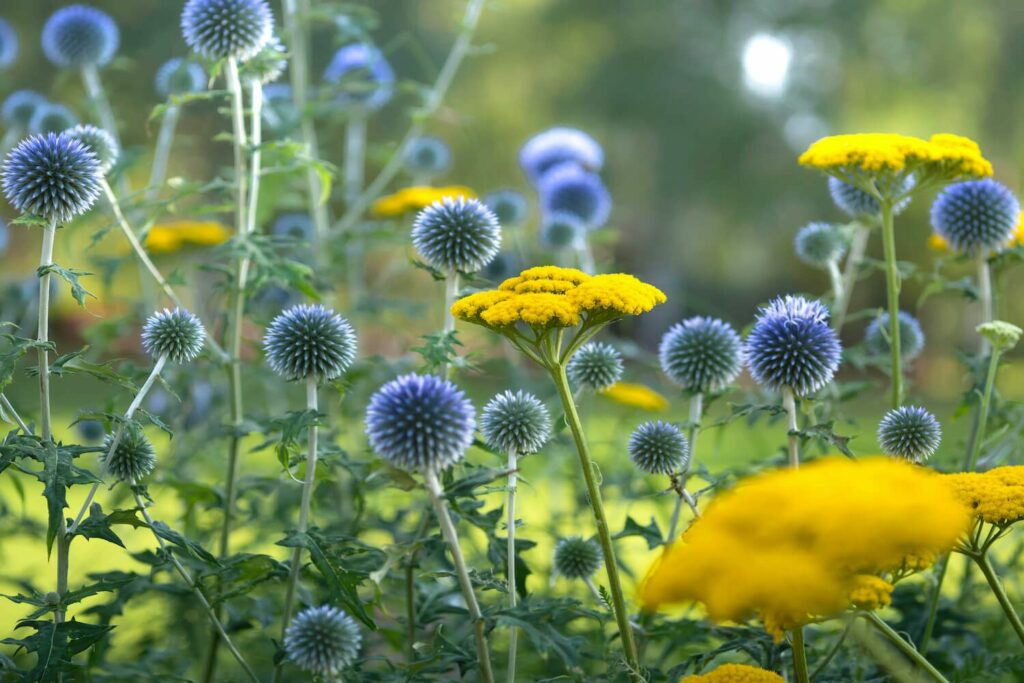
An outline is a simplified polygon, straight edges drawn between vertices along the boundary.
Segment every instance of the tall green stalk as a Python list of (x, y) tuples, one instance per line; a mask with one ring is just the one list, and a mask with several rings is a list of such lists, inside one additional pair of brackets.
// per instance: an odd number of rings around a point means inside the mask
[[(673, 509), (666, 538), (666, 544), (672, 543), (677, 536), (682, 507), (684, 503), (688, 504), (695, 517), (700, 515), (695, 501), (685, 489), (689, 466), (673, 477), (673, 484), (678, 486), (677, 496)], [(697, 438), (703, 414), (703, 392), (696, 392), (690, 397), (688, 440), (690, 451), (690, 462), (692, 463), (696, 453)]]
[(802, 626), (791, 631), (791, 643), (793, 659), (795, 681), (798, 683), (810, 683), (809, 669), (806, 654), (806, 649), (803, 628)]
[(798, 430), (798, 416), (794, 391), (788, 387), (784, 387), (782, 393), (783, 405), (787, 415), (787, 437), (790, 466), (795, 469), (799, 467), (800, 462), (800, 458)]
[(895, 409), (901, 406), (903, 394), (903, 381), (899, 313), (899, 298), (901, 286), (901, 279), (896, 258), (893, 203), (891, 199), (882, 197), (879, 201), (880, 205), (887, 291), (887, 299), (889, 318), (889, 335), (891, 359), (891, 407)]
[[(514, 450), (510, 450), (507, 455), (507, 466), (508, 470), (507, 481), (508, 488), (507, 499), (507, 583), (509, 607), (514, 608), (517, 604), (516, 579), (516, 552), (515, 548), (516, 514), (516, 499), (518, 475), (518, 467), (517, 456)], [(515, 683), (517, 652), (518, 628), (512, 624), (509, 637), (507, 676), (508, 683)]]
[(838, 333), (843, 329), (854, 286), (856, 282), (859, 269), (864, 257), (868, 240), (870, 236), (870, 228), (857, 220), (854, 224), (854, 231), (842, 278), (842, 296), (838, 297), (834, 304), (834, 313), (832, 317), (833, 329)]
[(1020, 641), (1024, 646), (1024, 624), (1015, 609), (989, 560), (987, 552), (983, 551), (969, 556), (974, 560), (981, 570), (1006, 617)]
[(922, 669), (937, 683), (949, 683), (947, 679), (917, 650), (874, 612), (864, 612), (863, 617), (871, 623), (883, 634), (906, 656), (917, 666)]
[(991, 399), (994, 389), (1001, 352), (997, 349), (991, 349), (987, 373), (978, 415), (978, 427), (972, 438), (970, 449), (967, 454), (963, 467), (963, 471), (968, 472), (974, 471), (986, 433), (988, 417), (990, 409)]

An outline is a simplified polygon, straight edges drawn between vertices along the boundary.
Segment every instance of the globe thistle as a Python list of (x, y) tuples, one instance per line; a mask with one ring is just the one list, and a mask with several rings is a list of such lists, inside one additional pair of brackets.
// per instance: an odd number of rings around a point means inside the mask
[(12, 26), (5, 20), (0, 17), (0, 69), (5, 69), (11, 65), (16, 59), (18, 52), (18, 40), (17, 35)]
[(365, 421), (367, 435), (372, 449), (380, 457), (394, 467), (406, 471), (444, 470), (460, 461), (473, 441), (475, 422), (474, 408), (463, 392), (452, 383), (432, 375), (406, 374), (386, 383), (372, 396), (367, 409)]
[(542, 246), (549, 249), (562, 249), (572, 246), (585, 237), (587, 229), (585, 224), (577, 215), (566, 212), (555, 212), (544, 217), (539, 230), (539, 238)]
[(181, 28), (185, 41), (192, 50), (209, 59), (235, 58), (239, 61), (244, 62), (255, 56), (270, 40), (273, 34), (273, 17), (271, 9), (265, 0), (187, 0), (181, 15)]
[(798, 296), (786, 296), (774, 300), (760, 312), (743, 350), (744, 357), (753, 377), (760, 384), (772, 390), (790, 389), (800, 396), (807, 396), (830, 382), (839, 366), (841, 351), (839, 339), (828, 323), (829, 313), (819, 301), (810, 301)]
[(489, 209), (476, 199), (445, 197), (422, 210), (416, 217), (411, 234), (413, 244), (420, 255), (432, 267), (443, 271), (475, 272), (487, 265), (499, 251), (502, 239), (500, 226), (497, 219)]
[(587, 386), (595, 390), (601, 390), (606, 389), (620, 380), (624, 370), (622, 356), (619, 351), (609, 344), (602, 342), (589, 342), (578, 349), (567, 365), (567, 374), (574, 384)]
[(37, 110), (47, 102), (46, 98), (39, 93), (31, 90), (19, 90), (10, 94), (4, 101), (0, 113), (0, 117), (5, 125), (12, 128), (27, 129)]
[(847, 246), (846, 239), (841, 229), (836, 225), (818, 222), (814, 222), (803, 227), (797, 232), (794, 243), (796, 255), (805, 264), (818, 268), (827, 268), (839, 261), (845, 253)]
[[(139, 425), (135, 423), (127, 423), (121, 428), (120, 439), (113, 434), (106, 435), (104, 442), (104, 453), (102, 460), (104, 471), (127, 483), (132, 483), (142, 479), (154, 470), (156, 463), (155, 450)], [(110, 452), (116, 438), (117, 446)]]
[[(878, 216), (880, 212), (880, 206), (877, 199), (860, 188), (831, 176), (828, 180), (828, 187), (832, 200), (839, 209), (851, 217), (856, 218), (868, 216)], [(899, 194), (906, 194), (915, 186), (915, 179), (913, 175), (909, 175), (903, 180), (903, 184), (898, 191)], [(909, 195), (892, 207), (894, 215), (901, 213), (911, 202)]]
[(603, 555), (600, 547), (595, 541), (576, 536), (560, 539), (556, 545), (554, 556), (554, 565), (557, 573), (571, 579), (590, 579), (599, 568), (603, 560)]
[(662, 371), (673, 382), (691, 391), (704, 393), (718, 390), (731, 383), (739, 374), (742, 363), (741, 353), (742, 343), (739, 335), (731, 325), (718, 319), (698, 316), (687, 319), (671, 327), (663, 336), (659, 346), (659, 360)]
[(118, 143), (110, 133), (105, 130), (90, 124), (80, 124), (65, 131), (67, 135), (81, 142), (95, 154), (100, 163), (100, 173), (104, 175), (115, 165), (119, 157), (120, 151)]
[[(900, 311), (898, 315), (901, 347), (901, 357), (908, 361), (917, 357), (923, 349), (925, 344), (925, 336), (918, 320), (906, 312)], [(885, 311), (872, 320), (866, 328), (864, 342), (867, 352), (873, 356), (884, 356), (890, 352), (889, 330), (890, 324), (889, 314)]]
[(58, 10), (45, 23), (42, 33), (42, 45), (44, 53), (51, 62), (62, 68), (79, 68), (89, 66), (103, 66), (112, 59), (118, 48), (120, 39), (118, 27), (112, 18), (104, 12), (93, 7), (84, 5), (71, 5)]
[(7, 154), (0, 172), (0, 179), (6, 199), (19, 211), (62, 224), (85, 212), (94, 204), (100, 193), (99, 176), (99, 162), (94, 153), (80, 142), (64, 134), (50, 134), (28, 137)]
[(324, 306), (300, 304), (283, 311), (273, 319), (266, 332), (263, 343), (268, 363), (273, 371), (289, 380), (313, 378), (329, 381), (340, 377), (351, 365), (356, 357), (357, 343), (355, 332), (347, 320)]
[(546, 173), (558, 165), (568, 162), (593, 172), (601, 171), (604, 160), (604, 153), (602, 148), (592, 137), (580, 130), (568, 127), (555, 127), (537, 134), (525, 143), (519, 153), (519, 162), (528, 179), (536, 185)]
[(558, 213), (567, 213), (575, 215), (584, 223), (588, 230), (594, 230), (603, 226), (609, 218), (612, 207), (611, 196), (599, 176), (575, 164), (565, 163), (550, 170), (545, 174), (538, 187), (542, 212), (546, 215)]
[(87, 443), (96, 443), (105, 438), (105, 432), (103, 424), (96, 420), (86, 419), (84, 420), (78, 420), (75, 424), (76, 430), (80, 438)]
[(1005, 186), (991, 179), (985, 179), (960, 183), (948, 186), (938, 195), (931, 208), (931, 221), (934, 231), (946, 240), (955, 251), (972, 254), (981, 251), (1002, 247), (1009, 239), (1020, 218), (1021, 206), (1014, 194)]
[(492, 448), (502, 452), (522, 455), (535, 453), (540, 450), (551, 436), (551, 421), (548, 411), (541, 401), (530, 393), (506, 391), (494, 397), (483, 409), (481, 420), (481, 430), (486, 441)]
[(207, 75), (202, 66), (196, 63), (179, 58), (172, 58), (166, 62), (158, 69), (155, 79), (156, 92), (164, 99), (174, 95), (179, 95), (202, 92), (207, 86)]
[(629, 457), (637, 468), (646, 473), (653, 474), (671, 475), (687, 468), (690, 460), (690, 449), (688, 441), (676, 425), (662, 421), (650, 421), (641, 425), (631, 434), (628, 444)]
[(361, 632), (355, 620), (339, 609), (328, 605), (307, 608), (294, 617), (285, 632), (284, 649), (288, 658), (298, 666), (309, 673), (333, 679), (352, 663), (358, 655), (362, 640)]
[(509, 251), (501, 251), (495, 257), (481, 272), (484, 277), (490, 281), (499, 283), (520, 273), (523, 268), (517, 255)]
[(435, 136), (423, 135), (412, 138), (403, 151), (402, 160), (404, 165), (408, 171), (415, 175), (431, 177), (444, 173), (451, 167), (452, 161), (451, 149), (445, 141)]
[(67, 106), (46, 102), (37, 107), (29, 123), (29, 131), (35, 135), (41, 135), (49, 133), (58, 133), (78, 125), (78, 118)]
[(938, 448), (941, 441), (941, 425), (934, 415), (924, 408), (915, 406), (903, 406), (886, 413), (879, 425), (877, 434), (879, 444), (884, 452), (889, 455), (901, 457), (916, 463), (925, 462)]
[(194, 314), (180, 307), (173, 310), (166, 309), (154, 313), (147, 319), (142, 332), (143, 349), (154, 358), (166, 357), (170, 361), (183, 364), (193, 361), (203, 349), (205, 333), (202, 323)]
[(327, 83), (341, 87), (341, 91), (336, 98), (339, 103), (349, 106), (356, 106), (372, 110), (380, 109), (390, 100), (393, 94), (395, 75), (391, 66), (382, 53), (374, 46), (363, 43), (353, 43), (338, 49), (324, 73), (324, 79)]
[(243, 78), (256, 81), (263, 85), (269, 84), (277, 80), (287, 68), (287, 49), (275, 33), (270, 38), (260, 51), (243, 64), (241, 71)]
[(272, 226), (272, 233), (277, 236), (290, 238), (299, 241), (305, 241), (309, 240), (313, 237), (314, 227), (311, 219), (308, 214), (296, 212), (282, 214), (276, 218)]
[(528, 212), (528, 205), (526, 197), (519, 191), (512, 189), (501, 189), (489, 193), (483, 197), (483, 202), (497, 217), (502, 226), (512, 226), (520, 224), (526, 219)]

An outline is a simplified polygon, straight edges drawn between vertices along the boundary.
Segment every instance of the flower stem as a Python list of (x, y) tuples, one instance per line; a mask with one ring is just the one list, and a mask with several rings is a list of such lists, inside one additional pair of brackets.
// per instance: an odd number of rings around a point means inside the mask
[(995, 350), (991, 350), (987, 373), (978, 415), (978, 427), (972, 438), (971, 446), (964, 464), (963, 471), (968, 472), (974, 471), (985, 437), (989, 411), (1001, 354)]
[(892, 200), (882, 197), (880, 204), (884, 255), (886, 263), (886, 278), (889, 321), (889, 336), (891, 356), (891, 406), (894, 409), (901, 406), (903, 393), (903, 382), (899, 314), (899, 298), (901, 286), (901, 278), (896, 260), (893, 207)]
[(844, 286), (844, 280), (837, 261), (832, 259), (828, 264), (828, 269), (832, 291), (833, 308), (837, 307), (839, 302), (845, 299)]
[(857, 278), (859, 269), (863, 260), (870, 234), (870, 228), (858, 221), (855, 225), (849, 253), (847, 257), (843, 275), (842, 297), (838, 297), (834, 307), (833, 324), (833, 329), (838, 332), (844, 327), (847, 312)]
[[(516, 521), (515, 510), (517, 487), (518, 471), (517, 457), (515, 451), (509, 450), (508, 455), (507, 536), (507, 587), (509, 599), (509, 606), (513, 608), (517, 605), (516, 578), (516, 571), (515, 562), (516, 558), (515, 541)], [(515, 683), (517, 650), (518, 628), (513, 625), (510, 630), (508, 650), (508, 658), (507, 677), (508, 683)]]
[[(981, 251), (977, 258), (979, 301), (982, 313), (981, 318), (981, 323), (987, 323), (993, 321), (993, 295), (991, 271), (987, 251)], [(990, 344), (985, 336), (980, 334), (980, 351), (983, 355), (989, 350)]]
[[(691, 396), (689, 404), (689, 419), (688, 440), (690, 451), (690, 462), (692, 463), (695, 456), (697, 438), (703, 414), (703, 392), (696, 392)], [(700, 516), (694, 500), (691, 504), (692, 496), (689, 501), (685, 489), (686, 477), (688, 468), (676, 475), (681, 483), (681, 491), (677, 497), (672, 514), (666, 538), (666, 544), (670, 543), (676, 538), (683, 502), (689, 504), (695, 516)]]
[(791, 388), (787, 387), (782, 390), (783, 405), (787, 414), (787, 426), (789, 459), (791, 467), (798, 468), (800, 463), (798, 428), (798, 417), (794, 392)]
[(451, 552), (457, 576), (474, 629), (481, 680), (485, 683), (493, 683), (494, 679), (485, 632), (485, 622), (475, 595), (454, 525), (450, 517), (443, 495), (443, 490), (434, 470), (429, 468), (425, 473), (427, 488), (443, 536)]
[(579, 235), (573, 242), (573, 247), (576, 252), (577, 258), (577, 266), (585, 273), (592, 275), (596, 272), (596, 266), (591, 246), (587, 235)]
[(0, 393), (0, 406), (2, 406), (2, 410), (8, 414), (15, 422), (24, 434), (28, 435), (32, 434), (32, 432), (22, 418), (5, 394)]
[[(445, 292), (442, 333), (446, 337), (453, 333), (455, 329), (455, 318), (451, 311), (452, 306), (457, 298), (459, 289), (459, 273), (455, 270), (450, 270), (445, 279)], [(444, 379), (450, 379), (452, 373), (452, 369), (449, 363), (446, 362), (440, 366), (440, 376)]]
[(919, 649), (922, 653), (927, 651), (927, 646), (933, 634), (937, 618), (938, 607), (941, 596), (942, 587), (948, 568), (951, 556), (948, 554), (939, 559), (936, 571), (935, 584), (929, 597), (929, 602), (928, 617), (921, 637), (919, 641)]
[(119, 135), (115, 118), (101, 81), (96, 64), (88, 64), (82, 67), (82, 77), (89, 97), (95, 107), (98, 118), (102, 127), (119, 143)]
[(165, 110), (157, 137), (149, 181), (146, 191), (145, 198), (147, 203), (153, 203), (158, 199), (166, 179), (169, 160), (177, 125), (180, 115), (180, 107), (176, 105), (171, 105)]
[(803, 627), (797, 627), (791, 631), (794, 674), (796, 683), (810, 683), (809, 673), (804, 640)]
[(1024, 625), (1008, 597), (1005, 590), (996, 574), (986, 553), (983, 552), (971, 555), (983, 573), (991, 589), (1020, 641), (1024, 645)]
[(631, 680), (642, 681), (640, 662), (626, 606), (613, 546), (599, 486), (580, 418), (574, 402), (563, 362), (554, 362), (549, 369), (562, 403), (566, 418), (576, 445), (583, 476), (596, 524), (599, 542), (601, 546), (615, 615)]
[[(347, 122), (343, 167), (344, 195), (346, 208), (357, 202), (364, 184), (367, 125), (366, 114), (354, 111)], [(363, 244), (359, 234), (349, 234), (346, 246), (346, 263), (348, 275), (349, 302), (357, 302), (361, 298), (364, 287), (363, 276)]]
[(902, 637), (874, 612), (864, 612), (863, 616), (870, 622), (896, 646), (900, 651), (917, 665), (929, 674), (936, 683), (948, 683), (947, 679), (910, 643)]

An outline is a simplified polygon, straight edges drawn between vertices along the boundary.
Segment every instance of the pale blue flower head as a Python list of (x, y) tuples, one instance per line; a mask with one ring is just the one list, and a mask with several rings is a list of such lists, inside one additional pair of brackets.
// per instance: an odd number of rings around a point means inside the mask
[(330, 381), (338, 378), (350, 367), (356, 357), (357, 343), (355, 332), (348, 321), (330, 309), (318, 304), (313, 305), (301, 304), (287, 309), (274, 318), (267, 330), (263, 342), (267, 361), (273, 371), (288, 380), (313, 379), (320, 381)]
[(290, 212), (279, 215), (275, 220), (272, 226), (272, 233), (277, 236), (290, 238), (302, 242), (306, 242), (310, 240), (314, 237), (314, 227), (311, 219), (307, 213), (297, 212)]
[(327, 678), (334, 679), (357, 659), (362, 641), (361, 632), (355, 620), (341, 610), (329, 605), (306, 608), (294, 617), (285, 632), (284, 649), (288, 659), (307, 672)]
[(430, 178), (442, 174), (450, 168), (452, 163), (452, 153), (448, 144), (440, 138), (432, 135), (420, 135), (409, 141), (402, 153), (402, 160), (405, 167), (412, 174)]
[(90, 124), (80, 124), (66, 130), (65, 133), (71, 137), (80, 141), (95, 154), (100, 163), (100, 171), (104, 176), (116, 164), (120, 155), (120, 148), (115, 138), (106, 130)]
[(539, 235), (540, 244), (545, 248), (557, 250), (573, 246), (580, 240), (586, 238), (587, 228), (583, 221), (575, 214), (563, 211), (559, 211), (544, 216), (540, 226)]
[[(898, 321), (900, 332), (900, 349), (902, 358), (909, 361), (917, 357), (923, 349), (925, 344), (925, 335), (919, 322), (913, 315), (901, 310), (898, 315)], [(889, 329), (890, 319), (888, 312), (883, 312), (872, 320), (866, 328), (864, 340), (865, 347), (869, 354), (876, 356), (887, 356), (890, 351)]]
[(586, 386), (594, 390), (601, 390), (606, 389), (619, 381), (624, 371), (622, 355), (619, 351), (609, 344), (602, 342), (589, 342), (578, 349), (567, 365), (567, 373), (569, 378), (574, 384)]
[(941, 442), (941, 425), (934, 415), (924, 408), (916, 406), (903, 406), (886, 413), (878, 427), (878, 442), (885, 454), (900, 457), (916, 463), (924, 462), (937, 450)]
[(411, 234), (413, 244), (420, 256), (433, 268), (444, 271), (457, 271), (467, 273), (479, 271), (497, 255), (502, 243), (501, 227), (493, 213), (479, 201), (475, 199), (445, 197), (420, 211), (415, 220)]
[(45, 102), (37, 107), (29, 123), (29, 131), (34, 135), (41, 135), (49, 133), (59, 133), (75, 126), (79, 123), (78, 117), (67, 107), (63, 105), (49, 102)]
[(32, 119), (38, 109), (48, 102), (42, 94), (31, 90), (23, 89), (11, 93), (4, 101), (0, 113), (0, 118), (6, 126), (21, 129), (28, 129)]
[(608, 221), (612, 208), (611, 196), (599, 176), (573, 163), (563, 163), (545, 173), (538, 187), (541, 209), (544, 214), (566, 213), (576, 215), (590, 231), (601, 227)]
[(599, 568), (603, 560), (601, 549), (597, 542), (591, 539), (585, 539), (579, 536), (573, 536), (560, 539), (556, 545), (554, 556), (554, 565), (556, 573), (570, 579), (590, 579)]
[(839, 226), (828, 223), (814, 222), (803, 227), (797, 232), (794, 242), (795, 251), (798, 259), (810, 266), (823, 269), (839, 262), (846, 250), (847, 246), (846, 238)]
[[(148, 475), (156, 468), (156, 451), (137, 423), (127, 423), (122, 427), (119, 440), (114, 434), (107, 434), (104, 443), (104, 453), (101, 459), (104, 471), (127, 483), (134, 483)], [(115, 439), (117, 439), (117, 447), (110, 451)]]
[(395, 79), (394, 71), (384, 55), (374, 46), (364, 43), (353, 43), (338, 49), (324, 73), (324, 80), (328, 83), (339, 87), (341, 91), (336, 98), (339, 103), (349, 106), (375, 110), (384, 106), (392, 98)]
[(934, 231), (947, 240), (954, 251), (970, 254), (1002, 247), (1007, 243), (1020, 219), (1021, 208), (1018, 199), (1006, 186), (991, 178), (954, 184), (947, 187), (938, 195), (931, 208), (931, 221)]
[(631, 434), (628, 445), (628, 454), (635, 466), (642, 471), (649, 474), (670, 475), (688, 469), (690, 457), (690, 448), (688, 440), (677, 426), (663, 421), (650, 421), (641, 425)]
[(537, 397), (530, 393), (505, 391), (492, 398), (483, 409), (481, 420), (481, 431), (488, 445), (501, 452), (522, 455), (535, 453), (541, 449), (551, 436), (551, 420), (547, 409)]
[(659, 360), (662, 371), (673, 382), (689, 390), (702, 393), (719, 390), (735, 380), (742, 366), (742, 342), (740, 336), (732, 326), (721, 320), (709, 317), (697, 316), (685, 320), (671, 327), (662, 338), (659, 348)]
[(71, 5), (57, 10), (45, 23), (42, 33), (42, 45), (44, 53), (51, 62), (62, 68), (80, 68), (90, 66), (102, 66), (108, 63), (116, 53), (120, 38), (118, 27), (112, 18), (104, 12), (93, 7), (84, 5)]
[(185, 41), (192, 50), (209, 59), (235, 58), (239, 61), (244, 62), (255, 56), (271, 39), (273, 32), (273, 15), (270, 7), (265, 0), (187, 0), (181, 15), (181, 29)]
[(599, 172), (604, 164), (604, 152), (600, 145), (589, 135), (577, 129), (568, 127), (555, 127), (537, 134), (526, 142), (521, 149), (519, 155), (520, 165), (531, 183), (538, 184), (545, 174), (558, 165), (569, 162), (592, 172)]
[(528, 212), (528, 205), (526, 197), (519, 191), (512, 189), (500, 189), (489, 193), (483, 197), (483, 201), (497, 217), (502, 226), (514, 226), (520, 224), (526, 219)]
[(0, 70), (6, 69), (13, 64), (17, 57), (19, 49), (18, 37), (12, 26), (5, 20), (0, 17)]
[(202, 351), (205, 339), (205, 330), (200, 320), (189, 311), (179, 308), (167, 309), (153, 313), (147, 320), (142, 330), (142, 341), (144, 349), (154, 358), (166, 357), (170, 361), (183, 364), (193, 361)]
[(28, 137), (7, 154), (0, 172), (0, 182), (7, 200), (19, 211), (62, 224), (87, 211), (94, 204), (100, 193), (100, 163), (95, 154), (79, 141), (64, 134), (50, 134)]
[(174, 95), (180, 95), (200, 92), (206, 89), (207, 81), (206, 72), (200, 64), (180, 58), (172, 58), (166, 62), (158, 69), (155, 79), (155, 87), (158, 94), (164, 98)]
[[(828, 189), (833, 201), (838, 208), (852, 218), (877, 217), (880, 212), (880, 206), (878, 200), (860, 188), (831, 176), (828, 180)], [(912, 174), (905, 177), (899, 191), (900, 194), (908, 193), (917, 182)], [(907, 196), (895, 204), (893, 208), (894, 215), (901, 213), (911, 203), (911, 197)]]

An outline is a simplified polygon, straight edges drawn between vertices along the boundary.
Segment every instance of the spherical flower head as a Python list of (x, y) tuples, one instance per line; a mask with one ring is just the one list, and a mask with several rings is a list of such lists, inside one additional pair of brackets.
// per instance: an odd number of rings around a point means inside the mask
[(567, 366), (567, 374), (574, 384), (586, 386), (596, 391), (606, 389), (620, 380), (624, 370), (623, 359), (621, 353), (611, 345), (603, 342), (589, 342), (581, 347), (573, 356)]
[(7, 200), (19, 211), (62, 224), (85, 212), (94, 204), (100, 193), (100, 164), (95, 154), (79, 141), (64, 134), (50, 134), (28, 137), (7, 154), (0, 172), (0, 182)]
[[(828, 187), (832, 200), (838, 208), (852, 218), (872, 217), (880, 215), (880, 206), (878, 200), (867, 192), (851, 184), (834, 177), (828, 177)], [(903, 181), (903, 185), (899, 188), (898, 193), (903, 194), (908, 193), (915, 186), (915, 179), (913, 175), (909, 175)], [(911, 202), (911, 197), (908, 196), (895, 204), (893, 208), (894, 216), (902, 213)]]
[(819, 301), (810, 301), (798, 296), (786, 296), (774, 300), (760, 312), (743, 350), (744, 357), (754, 379), (760, 384), (772, 390), (792, 389), (797, 396), (806, 396), (815, 392), (830, 382), (839, 366), (841, 351), (839, 339), (828, 323), (829, 313)]
[(548, 171), (543, 177), (538, 187), (541, 208), (544, 214), (567, 213), (577, 216), (586, 226), (588, 230), (594, 230), (603, 226), (609, 218), (612, 207), (611, 196), (599, 176), (573, 163), (564, 163)]
[(628, 445), (629, 457), (637, 468), (644, 472), (651, 474), (670, 475), (688, 468), (690, 457), (690, 444), (677, 426), (663, 421), (650, 421), (641, 425), (631, 434)]
[(353, 43), (338, 49), (324, 73), (324, 80), (328, 83), (342, 87), (336, 98), (339, 103), (349, 106), (375, 110), (384, 106), (392, 98), (395, 79), (394, 71), (384, 55), (374, 46), (363, 43)]
[(526, 197), (519, 191), (512, 189), (501, 189), (489, 193), (483, 197), (483, 202), (497, 217), (502, 226), (514, 226), (520, 224), (526, 219), (528, 212), (528, 205)]
[[(911, 360), (917, 357), (923, 349), (925, 344), (925, 336), (919, 321), (907, 312), (899, 311), (898, 320), (900, 332), (901, 356), (904, 360)], [(864, 344), (868, 353), (874, 356), (886, 356), (891, 350), (889, 335), (890, 319), (888, 312), (883, 312), (871, 321), (865, 331)]]
[(118, 27), (109, 15), (93, 7), (82, 5), (72, 5), (57, 10), (45, 23), (42, 33), (42, 45), (44, 53), (51, 62), (62, 68), (78, 68), (90, 66), (103, 66), (112, 59), (118, 48), (120, 39)]
[(519, 152), (520, 164), (528, 179), (535, 184), (551, 169), (563, 163), (570, 162), (590, 171), (595, 172), (600, 171), (604, 162), (604, 152), (600, 145), (589, 135), (577, 129), (568, 127), (554, 127), (536, 135), (526, 142)]
[(481, 420), (481, 430), (486, 441), (491, 447), (502, 452), (522, 455), (535, 453), (541, 449), (551, 436), (551, 420), (547, 409), (540, 400), (530, 393), (506, 391), (494, 397), (483, 409)]
[(542, 246), (549, 249), (563, 249), (574, 245), (586, 236), (587, 228), (583, 221), (575, 214), (563, 211), (545, 215), (540, 227), (539, 238)]
[(81, 142), (95, 154), (100, 163), (100, 173), (104, 175), (115, 165), (119, 157), (120, 151), (119, 145), (113, 136), (105, 130), (90, 124), (80, 124), (65, 131), (67, 135)]
[(1019, 327), (1013, 324), (1003, 321), (996, 320), (979, 325), (975, 330), (990, 342), (995, 350), (1001, 353), (1013, 349), (1018, 343), (1024, 331)]
[(362, 634), (355, 620), (341, 610), (328, 605), (307, 608), (294, 617), (285, 632), (284, 647), (288, 659), (307, 672), (325, 677), (334, 678), (355, 661), (362, 643)]
[(827, 268), (839, 261), (845, 253), (847, 246), (846, 239), (841, 229), (836, 225), (825, 223), (815, 222), (802, 227), (796, 234), (794, 245), (797, 257), (806, 264), (818, 268)]
[(433, 177), (443, 173), (451, 167), (452, 161), (452, 152), (447, 143), (439, 137), (428, 135), (420, 135), (409, 141), (402, 154), (402, 160), (405, 167), (410, 173), (420, 176)]
[(18, 40), (17, 35), (12, 26), (5, 20), (0, 17), (0, 69), (5, 69), (15, 62), (18, 52)]
[(444, 197), (422, 210), (417, 216), (411, 234), (414, 246), (423, 259), (432, 267), (442, 271), (476, 272), (488, 264), (498, 253), (502, 240), (500, 224), (494, 214), (478, 200), (474, 199)]
[(58, 133), (73, 127), (78, 124), (78, 117), (67, 107), (60, 104), (45, 102), (36, 109), (29, 123), (29, 131), (35, 135), (42, 135), (48, 133)]
[(692, 391), (704, 393), (710, 391), (716, 391), (731, 383), (739, 374), (742, 363), (742, 342), (739, 335), (732, 326), (721, 320), (709, 317), (697, 316), (685, 320), (671, 327), (662, 338), (659, 348), (659, 360), (662, 371), (673, 382)]
[(46, 98), (39, 93), (31, 90), (19, 90), (10, 94), (4, 101), (0, 111), (0, 118), (6, 126), (27, 129), (37, 110), (47, 102)]
[(76, 430), (80, 438), (87, 443), (96, 443), (105, 438), (105, 432), (103, 424), (97, 420), (86, 419), (80, 420), (75, 423)]
[(244, 63), (261, 51), (273, 35), (273, 17), (271, 9), (265, 0), (187, 0), (181, 15), (181, 28), (185, 41), (192, 50), (209, 59), (234, 58)]
[(179, 308), (171, 310), (167, 309), (154, 313), (147, 319), (142, 332), (142, 341), (144, 349), (154, 358), (166, 357), (170, 361), (183, 364), (193, 361), (204, 348), (205, 330), (198, 317), (186, 310)]
[(202, 66), (196, 63), (179, 58), (172, 58), (166, 62), (158, 69), (155, 79), (155, 87), (158, 94), (164, 98), (174, 95), (180, 95), (201, 92), (206, 88), (207, 76)]
[(1019, 201), (1007, 187), (991, 179), (985, 179), (955, 184), (947, 187), (939, 194), (931, 208), (931, 221), (934, 231), (945, 239), (955, 251), (971, 254), (1004, 246), (1009, 239), (1019, 219), (1021, 210)]
[(111, 446), (117, 437), (113, 434), (108, 434), (104, 441), (104, 453), (102, 460), (104, 471), (127, 483), (137, 482), (152, 472), (156, 464), (156, 456), (154, 448), (137, 423), (126, 423), (122, 429), (115, 449), (111, 452)]
[(600, 547), (593, 539), (586, 539), (576, 536), (560, 539), (556, 545), (554, 556), (554, 566), (557, 573), (571, 579), (589, 579), (599, 568), (603, 560), (603, 555)]
[(432, 375), (407, 374), (388, 382), (372, 396), (366, 412), (366, 431), (371, 447), (377, 455), (394, 467), (409, 472), (433, 470), (439, 472), (461, 461), (472, 442), (475, 426), (475, 410), (463, 392), (452, 383)]
[(256, 81), (263, 85), (267, 85), (277, 80), (287, 68), (287, 49), (276, 34), (272, 34), (270, 38), (260, 51), (242, 65), (241, 73), (243, 78), (252, 81)]
[(916, 463), (924, 463), (938, 448), (941, 441), (941, 425), (934, 415), (923, 407), (913, 406), (902, 407), (888, 411), (880, 422), (877, 433), (878, 442), (884, 452), (888, 455), (901, 457)]
[(289, 380), (314, 378), (320, 381), (329, 381), (338, 378), (350, 367), (356, 356), (357, 344), (355, 332), (348, 321), (330, 309), (318, 304), (313, 305), (301, 304), (287, 309), (274, 318), (267, 330), (263, 343), (268, 363), (273, 371)]
[(274, 222), (272, 226), (272, 233), (277, 236), (289, 238), (300, 241), (305, 241), (313, 238), (314, 227), (311, 219), (308, 214), (304, 213), (293, 212), (280, 215)]

